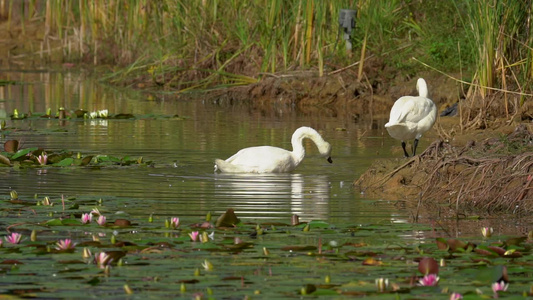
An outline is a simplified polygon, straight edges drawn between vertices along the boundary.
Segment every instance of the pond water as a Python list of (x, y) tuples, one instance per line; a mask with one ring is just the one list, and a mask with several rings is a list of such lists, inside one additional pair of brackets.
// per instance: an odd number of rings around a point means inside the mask
[[(82, 74), (72, 73), (0, 72), (4, 80), (14, 80), (17, 84), (0, 86), (0, 118), (9, 116), (16, 108), (20, 113), (82, 109), (93, 111), (108, 109), (110, 114), (129, 113), (136, 117), (131, 119), (59, 119), (31, 118), (20, 120), (7, 119), (7, 129), (1, 136), (1, 143), (11, 139), (20, 140), (21, 148), (40, 147), (48, 151), (68, 150), (86, 155), (106, 155), (120, 157), (141, 158), (148, 164), (123, 166), (86, 167), (0, 168), (0, 230), (23, 233), (22, 246), (12, 245), (4, 238), (4, 249), (0, 249), (0, 293), (28, 297), (91, 298), (150, 297), (220, 298), (239, 299), (246, 297), (288, 298), (299, 297), (301, 285), (314, 284), (323, 295), (363, 295), (380, 297), (375, 291), (374, 278), (391, 277), (408, 293), (416, 270), (416, 260), (425, 252), (438, 251), (434, 243), (436, 236), (459, 236), (468, 231), (457, 223), (437, 234), (432, 226), (411, 224), (411, 213), (402, 202), (367, 199), (352, 188), (352, 182), (376, 159), (396, 156), (401, 153), (399, 143), (389, 138), (383, 128), (386, 119), (374, 119), (370, 116), (354, 117), (354, 113), (344, 109), (308, 108), (303, 109), (274, 103), (268, 107), (203, 100), (180, 100), (169, 94), (144, 94), (104, 86)], [(314, 144), (306, 142), (307, 157), (292, 174), (259, 175), (214, 173), (214, 158), (227, 158), (243, 147), (269, 145), (290, 149), (291, 134), (300, 126), (309, 126), (318, 130), (333, 147), (333, 164), (320, 157)], [(96, 208), (111, 221), (121, 218), (132, 222), (129, 226), (101, 226), (64, 223)], [(198, 228), (210, 213), (214, 220), (230, 208), (234, 209), (243, 224), (238, 230)], [(82, 248), (114, 254), (111, 271), (81, 256)], [(446, 283), (463, 292), (472, 291), (469, 281), (451, 276), (471, 261), (467, 259), (460, 264), (442, 271), (450, 277)], [(361, 265), (362, 258), (377, 256), (381, 259), (389, 258), (388, 267), (370, 271)], [(78, 244), (75, 251), (56, 251), (54, 242), (68, 237)], [(191, 243), (189, 234), (196, 231), (216, 234), (213, 241)], [(167, 226), (171, 217), (179, 217), (181, 225), (177, 229)], [(55, 206), (35, 206), (46, 196), (50, 197)], [(420, 297), (432, 298), (429, 289), (412, 291)], [(335, 284), (318, 285), (329, 275), (338, 279)], [(301, 226), (291, 226), (291, 215), (299, 215)], [(200, 266), (207, 258), (215, 266), (213, 271)], [(12, 190), (17, 190), (20, 202), (9, 201)], [(423, 150), (429, 143), (429, 139), (423, 139), (419, 147)], [(30, 241), (31, 231), (39, 236)], [(244, 244), (236, 242), (235, 238), (246, 240)], [(478, 278), (467, 273), (465, 278)], [(307, 222), (311, 231), (303, 229)], [(270, 233), (262, 237), (263, 229)]]
[[(60, 168), (15, 170), (5, 169), (0, 171), (1, 180), (0, 193), (6, 195), (13, 189), (24, 195), (74, 196), (91, 195), (98, 197), (112, 196), (123, 202), (130, 214), (203, 216), (208, 212), (219, 214), (231, 206), (244, 218), (288, 219), (293, 214), (299, 214), (303, 221), (316, 219), (336, 222), (405, 221), (408, 215), (392, 203), (366, 201), (352, 189), (352, 183), (370, 164), (375, 157), (386, 157), (390, 155), (390, 148), (399, 144), (384, 136), (382, 120), (362, 120), (356, 123), (349, 111), (342, 115), (326, 110), (316, 109), (306, 113), (292, 107), (275, 107), (270, 111), (245, 105), (229, 105), (204, 101), (181, 101), (162, 96), (156, 99), (129, 92), (112, 90), (80, 75), (56, 73), (25, 74), (16, 73), (12, 76), (26, 85), (2, 87), (0, 107), (10, 114), (15, 108), (22, 112), (45, 112), (48, 108), (55, 112), (58, 108), (96, 110), (108, 109), (110, 114), (129, 113), (142, 117), (134, 120), (86, 120), (80, 119), (61, 121), (54, 119), (8, 121), (7, 125), (19, 128), (1, 140), (19, 139), (24, 147), (40, 147), (50, 150), (66, 149), (87, 154), (107, 154), (121, 156), (141, 157), (154, 163), (152, 168), (118, 168), (97, 170), (82, 168), (65, 170)], [(317, 149), (311, 142), (306, 143), (307, 157), (294, 173), (281, 175), (231, 175), (214, 173), (213, 164), (215, 158), (227, 158), (242, 148), (257, 145), (271, 145), (289, 149), (292, 132), (300, 126), (310, 126), (320, 131), (333, 147), (333, 165), (319, 157)], [(179, 115), (184, 119), (152, 118), (150, 116), (168, 116)]]

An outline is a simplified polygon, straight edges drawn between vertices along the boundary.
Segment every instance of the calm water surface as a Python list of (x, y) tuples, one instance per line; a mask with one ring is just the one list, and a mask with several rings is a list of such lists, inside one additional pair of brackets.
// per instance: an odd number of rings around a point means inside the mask
[[(218, 101), (185, 101), (162, 95), (157, 96), (110, 89), (80, 75), (57, 73), (0, 73), (1, 77), (24, 84), (0, 86), (0, 118), (7, 119), (9, 134), (1, 135), (1, 142), (18, 138), (24, 147), (41, 147), (48, 151), (70, 150), (87, 155), (105, 155), (139, 157), (151, 162), (150, 166), (94, 167), (0, 168), (0, 239), (5, 240), (0, 252), (0, 294), (26, 297), (64, 299), (96, 298), (101, 299), (196, 299), (211, 291), (216, 299), (244, 299), (246, 294), (261, 299), (300, 298), (302, 283), (320, 284), (330, 274), (334, 284), (328, 298), (342, 290), (350, 296), (367, 294), (381, 300), (385, 294), (375, 292), (375, 278), (388, 278), (404, 287), (414, 298), (449, 299), (447, 294), (413, 286), (416, 262), (424, 251), (436, 251), (435, 236), (448, 237), (469, 234), (480, 241), (480, 226), (492, 225), (476, 221), (470, 226), (451, 221), (445, 224), (440, 219), (429, 226), (411, 224), (411, 212), (404, 208), (404, 202), (366, 199), (352, 188), (352, 182), (377, 159), (401, 155), (399, 143), (390, 139), (383, 129), (384, 120), (361, 116), (356, 121), (350, 111), (311, 108), (299, 109), (274, 103), (268, 109), (246, 104), (232, 105)], [(292, 174), (234, 175), (213, 173), (214, 158), (227, 158), (243, 147), (269, 145), (290, 149), (291, 134), (300, 126), (310, 126), (320, 131), (333, 148), (333, 164), (326, 163), (312, 143), (306, 143), (307, 157)], [(91, 111), (108, 109), (111, 115), (130, 112), (137, 118), (128, 120), (41, 119), (11, 120), (7, 118), (15, 108), (21, 113), (55, 111), (61, 106), (69, 110), (81, 108)], [(439, 275), (449, 291), (474, 292), (472, 282), (479, 282), (469, 269), (472, 265), (471, 257), (458, 255)], [(199, 229), (195, 224), (201, 223), (210, 211), (215, 218), (231, 207), (243, 222), (236, 228)], [(81, 214), (89, 212), (96, 206), (109, 219), (106, 226), (79, 223)], [(510, 277), (527, 282), (529, 272), (517, 266), (509, 269)], [(56, 251), (56, 241), (71, 238), (77, 247), (70, 251)], [(188, 235), (196, 230), (212, 235), (213, 241), (192, 242)], [(94, 262), (102, 253), (113, 257), (112, 266), (105, 269)], [(309, 221), (309, 231), (290, 225), (293, 214), (299, 215), (301, 221)], [(374, 255), (387, 266), (364, 265), (363, 259)], [(6, 237), (11, 231), (22, 235), (21, 244), (11, 244)], [(37, 206), (34, 194), (39, 200), (48, 195), (55, 206)], [(164, 226), (169, 217), (180, 217), (180, 228)], [(505, 227), (495, 227), (495, 235), (513, 227), (515, 220), (507, 220)], [(10, 190), (16, 190), (23, 202), (8, 202)], [(524, 287), (513, 281), (510, 290), (518, 296)], [(128, 227), (112, 225), (118, 218), (132, 221)], [(491, 283), (487, 282), (481, 288), (489, 296)], [(64, 209), (61, 204), (61, 196), (68, 198)], [(93, 252), (82, 257), (83, 248)], [(215, 267), (207, 269), (207, 259)], [(426, 147), (429, 141), (424, 139), (421, 148)], [(162, 117), (177, 115), (183, 119)], [(29, 239), (34, 231), (35, 241)]]
[[(7, 195), (13, 188), (23, 195), (78, 196), (112, 197), (130, 214), (178, 215), (203, 216), (210, 211), (215, 215), (231, 207), (243, 218), (269, 218), (289, 220), (292, 214), (298, 214), (304, 220), (318, 219), (333, 222), (406, 221), (407, 213), (395, 207), (395, 203), (367, 201), (352, 189), (352, 183), (370, 164), (375, 156), (386, 157), (395, 142), (384, 137), (382, 127), (382, 120), (366, 120), (355, 122), (350, 112), (340, 113), (322, 109), (312, 109), (304, 113), (293, 107), (279, 106), (268, 110), (247, 105), (229, 105), (204, 101), (183, 101), (162, 97), (157, 98), (108, 88), (78, 74), (46, 73), (3, 73), (4, 77), (26, 84), (0, 87), (0, 109), (9, 115), (15, 108), (22, 112), (45, 112), (49, 107), (54, 113), (58, 108), (95, 110), (108, 109), (110, 114), (129, 113), (143, 117), (133, 120), (28, 120), (8, 121), (8, 126), (20, 129), (7, 136), (2, 136), (2, 140), (20, 139), (24, 147), (40, 147), (51, 150), (66, 149), (88, 154), (140, 157), (153, 162), (153, 167), (136, 167), (97, 169), (83, 168), (69, 169), (55, 168), (16, 170), (5, 168), (0, 169), (0, 193)], [(300, 126), (310, 126), (318, 130), (333, 147), (333, 164), (318, 156), (318, 152), (312, 143), (306, 143), (307, 157), (292, 174), (270, 175), (231, 175), (214, 173), (213, 162), (215, 158), (227, 158), (241, 148), (258, 145), (270, 145), (290, 149), (291, 134)], [(182, 116), (185, 120), (151, 118), (150, 115)]]
[[(206, 100), (186, 101), (163, 95), (155, 96), (106, 87), (81, 74), (69, 73), (37, 73), (1, 72), (2, 78), (23, 83), (0, 87), (0, 117), (11, 114), (16, 107), (21, 113), (54, 111), (61, 107), (71, 111), (79, 108), (91, 111), (108, 109), (110, 114), (131, 113), (139, 118), (132, 120), (8, 120), (8, 126), (19, 128), (10, 134), (1, 136), (1, 141), (18, 138), (26, 148), (35, 146), (50, 150), (66, 149), (88, 154), (140, 157), (153, 162), (153, 167), (101, 168), (56, 168), (15, 170), (11, 168), (0, 168), (0, 193), (7, 196), (12, 188), (26, 197), (37, 195), (107, 198), (127, 213), (141, 218), (147, 215), (203, 217), (208, 212), (217, 215), (232, 207), (244, 219), (273, 219), (289, 221), (292, 214), (298, 214), (303, 221), (320, 220), (335, 223), (408, 222), (410, 213), (401, 208), (401, 203), (366, 199), (352, 188), (352, 182), (376, 159), (401, 154), (399, 144), (390, 138), (383, 129), (384, 119), (354, 118), (354, 113), (349, 111), (314, 108), (301, 109), (273, 103), (268, 109), (247, 104), (232, 105)], [(213, 162), (215, 158), (227, 158), (243, 147), (269, 145), (290, 149), (291, 134), (300, 126), (310, 126), (318, 130), (333, 147), (333, 164), (318, 156), (318, 151), (312, 143), (306, 143), (307, 157), (293, 173), (273, 175), (231, 175), (214, 173)], [(423, 139), (419, 148), (425, 148), (431, 140)], [(180, 115), (184, 120), (157, 117)]]

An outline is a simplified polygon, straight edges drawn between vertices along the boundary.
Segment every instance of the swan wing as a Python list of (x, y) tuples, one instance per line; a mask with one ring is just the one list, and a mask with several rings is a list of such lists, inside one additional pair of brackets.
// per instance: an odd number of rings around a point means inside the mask
[(392, 109), (391, 110), (389, 123), (386, 124), (392, 125), (404, 123), (416, 123), (425, 118), (430, 114), (431, 114), (435, 106), (433, 102), (429, 99), (424, 97), (417, 97), (405, 96), (407, 97), (402, 97), (396, 101)]
[[(295, 163), (291, 152), (281, 148), (269, 146), (262, 146), (258, 147), (252, 147), (243, 149), (223, 162), (225, 163), (219, 163), (220, 159), (216, 161), (217, 168), (223, 172), (256, 173), (273, 173), (290, 172), (297, 166)], [(232, 166), (228, 166), (229, 163)]]
[(249, 171), (251, 169), (248, 169), (248, 171), (241, 166), (233, 164), (221, 159), (216, 159), (215, 162), (215, 171), (218, 170), (221, 172), (226, 173), (254, 173)]

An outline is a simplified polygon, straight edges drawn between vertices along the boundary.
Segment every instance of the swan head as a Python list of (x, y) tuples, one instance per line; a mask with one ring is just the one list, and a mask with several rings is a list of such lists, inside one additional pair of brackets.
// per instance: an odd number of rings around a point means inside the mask
[(332, 147), (331, 146), (328, 142), (324, 142), (321, 146), (320, 144), (319, 150), (321, 155), (327, 158), (327, 161), (330, 163), (332, 163), (331, 154)]
[(416, 88), (419, 93), (419, 96), (428, 98), (428, 90), (426, 82), (423, 78), (419, 78), (417, 81)]

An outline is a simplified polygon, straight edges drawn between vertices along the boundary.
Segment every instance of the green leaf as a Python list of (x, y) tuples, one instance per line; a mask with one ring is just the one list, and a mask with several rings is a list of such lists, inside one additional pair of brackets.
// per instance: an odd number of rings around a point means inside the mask
[(65, 219), (61, 220), (62, 225), (82, 225), (81, 221), (76, 219)]
[(21, 157), (23, 157), (27, 155), (29, 153), (38, 149), (37, 147), (32, 147), (34, 148), (30, 148), (22, 149), (15, 153), (11, 158), (11, 160), (15, 160)]
[(73, 164), (74, 160), (73, 158), (69, 157), (67, 158), (66, 158), (57, 163), (56, 163), (52, 165), (62, 167), (71, 166)]
[(74, 219), (62, 219), (64, 220), (58, 219), (51, 219), (47, 221), (46, 220), (45, 225), (52, 226), (56, 226), (75, 225), (82, 225), (81, 221)]
[(62, 225), (62, 220), (58, 219), (52, 219), (47, 221), (46, 220), (45, 225), (52, 226), (62, 226), (63, 224)]

